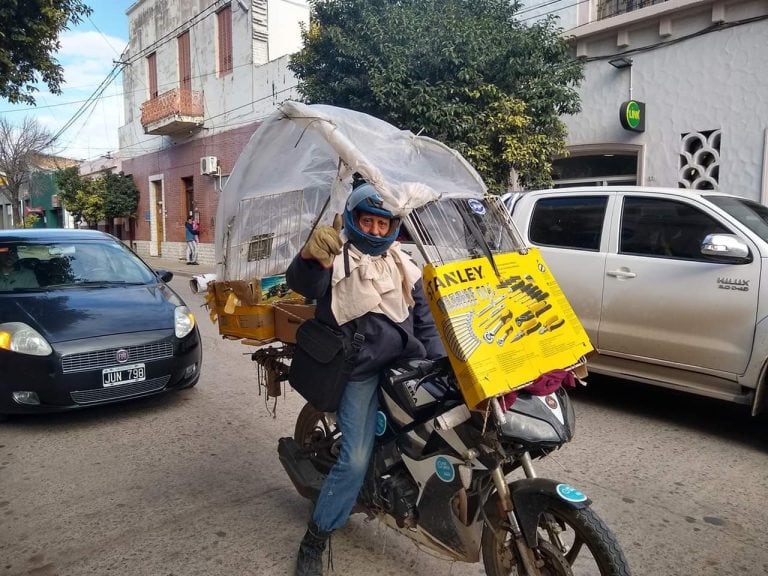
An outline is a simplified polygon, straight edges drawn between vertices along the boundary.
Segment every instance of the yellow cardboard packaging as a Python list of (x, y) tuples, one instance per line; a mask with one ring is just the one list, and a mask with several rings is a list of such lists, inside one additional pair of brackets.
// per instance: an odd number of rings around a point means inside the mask
[(437, 266), (427, 265), (424, 270), (424, 286), (431, 309), (465, 400), (471, 409), (484, 400), (527, 385), (541, 375), (552, 370), (567, 368), (579, 363), (592, 348), (587, 335), (537, 248), (529, 248), (526, 254), (514, 252), (494, 255), (495, 268), (487, 258), (470, 259)]
[(242, 281), (222, 281), (208, 284), (208, 292), (211, 297), (206, 299), (212, 304), (218, 323), (219, 334), (232, 338), (247, 338), (266, 342), (274, 340), (275, 335), (274, 310), (272, 304), (256, 304), (260, 300), (254, 296), (253, 284)]

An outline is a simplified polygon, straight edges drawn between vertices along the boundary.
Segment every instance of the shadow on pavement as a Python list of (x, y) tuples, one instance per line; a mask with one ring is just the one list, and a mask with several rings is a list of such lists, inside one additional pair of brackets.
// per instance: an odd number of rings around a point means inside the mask
[(627, 413), (657, 420), (733, 440), (755, 448), (768, 451), (768, 412), (755, 417), (751, 417), (751, 406), (737, 404), (640, 383), (594, 374), (590, 374), (587, 380), (589, 386), (581, 387), (570, 393), (575, 399), (595, 406), (621, 410)]

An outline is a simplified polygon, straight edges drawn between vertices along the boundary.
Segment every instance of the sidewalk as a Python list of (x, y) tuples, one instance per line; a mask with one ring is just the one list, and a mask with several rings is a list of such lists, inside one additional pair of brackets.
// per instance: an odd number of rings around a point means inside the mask
[(185, 259), (178, 259), (149, 256), (142, 256), (143, 260), (152, 268), (165, 270), (173, 272), (174, 276), (179, 276), (190, 277), (203, 274), (211, 274), (215, 273), (215, 266), (206, 264), (192, 265), (187, 265)]

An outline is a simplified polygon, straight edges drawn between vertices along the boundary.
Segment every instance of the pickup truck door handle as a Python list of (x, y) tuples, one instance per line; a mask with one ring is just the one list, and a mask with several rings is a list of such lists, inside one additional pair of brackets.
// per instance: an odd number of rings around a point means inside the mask
[(621, 268), (619, 269), (606, 272), (606, 275), (622, 279), (636, 278), (636, 274), (632, 272), (625, 268)]

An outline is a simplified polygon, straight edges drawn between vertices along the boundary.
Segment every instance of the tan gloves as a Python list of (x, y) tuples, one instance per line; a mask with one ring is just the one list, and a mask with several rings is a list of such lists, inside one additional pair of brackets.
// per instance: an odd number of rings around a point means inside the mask
[(341, 229), (342, 220), (340, 214), (336, 214), (334, 219), (333, 226), (319, 226), (314, 230), (301, 251), (301, 257), (305, 259), (314, 259), (321, 263), (325, 268), (331, 268), (334, 257), (341, 252), (342, 242), (339, 233)]

